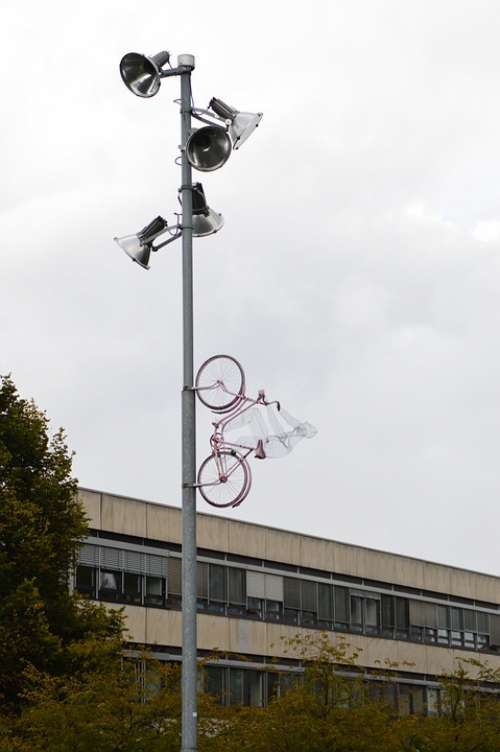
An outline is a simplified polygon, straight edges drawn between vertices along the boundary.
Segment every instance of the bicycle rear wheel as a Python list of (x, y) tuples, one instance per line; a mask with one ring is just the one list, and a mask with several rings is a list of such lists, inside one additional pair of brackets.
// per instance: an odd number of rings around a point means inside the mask
[(236, 506), (242, 502), (248, 493), (251, 483), (251, 475), (250, 468), (245, 458), (235, 452), (227, 450), (222, 450), (216, 455), (212, 454), (203, 461), (198, 472), (198, 485), (201, 496), (211, 505), (221, 508)]
[(243, 369), (237, 360), (231, 356), (225, 355), (215, 355), (204, 362), (198, 371), (195, 383), (198, 397), (203, 404), (214, 412), (227, 412), (236, 407), (242, 399), (245, 385), (245, 379)]

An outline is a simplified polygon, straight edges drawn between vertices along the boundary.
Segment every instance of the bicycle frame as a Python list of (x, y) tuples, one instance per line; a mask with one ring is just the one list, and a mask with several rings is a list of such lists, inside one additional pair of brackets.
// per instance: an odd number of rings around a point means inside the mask
[[(230, 423), (256, 405), (268, 406), (275, 404), (279, 407), (278, 400), (266, 401), (264, 390), (259, 390), (257, 398), (253, 399), (244, 394), (239, 395), (228, 390), (223, 383), (214, 384), (231, 397), (239, 397), (239, 400), (231, 411), (219, 420), (212, 423), (214, 431), (210, 439), (210, 444), (219, 475), (219, 480), (202, 485), (216, 485), (222, 481), (226, 481), (242, 462), (246, 460), (251, 453), (256, 451), (257, 447), (229, 441), (224, 437), (224, 431)], [(229, 468), (224, 466), (220, 453), (225, 451), (234, 452), (235, 462)], [(213, 385), (208, 387), (198, 387), (198, 391), (213, 389)]]

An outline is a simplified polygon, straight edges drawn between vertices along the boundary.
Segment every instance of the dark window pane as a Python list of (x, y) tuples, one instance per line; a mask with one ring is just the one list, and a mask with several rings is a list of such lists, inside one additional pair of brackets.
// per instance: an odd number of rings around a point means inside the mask
[(244, 704), (255, 707), (262, 706), (262, 676), (261, 672), (252, 670), (247, 670), (243, 672), (244, 690)]
[(404, 598), (396, 597), (395, 600), (396, 626), (398, 630), (408, 630), (409, 624), (409, 605), (408, 600)]
[(226, 567), (219, 565), (211, 564), (209, 569), (210, 577), (210, 600), (222, 601), (226, 601)]
[(230, 668), (230, 690), (229, 697), (231, 705), (237, 705), (242, 704), (243, 700), (243, 671), (239, 669)]
[(181, 587), (181, 559), (172, 557), (169, 557), (168, 562), (168, 594), (181, 595), (182, 590)]
[(336, 585), (334, 589), (335, 617), (335, 623), (349, 623), (349, 608), (348, 589), (340, 586)]
[(384, 630), (391, 630), (395, 627), (394, 612), (394, 600), (393, 596), (381, 595), (382, 625)]
[(318, 616), (320, 620), (327, 621), (332, 621), (333, 617), (332, 608), (332, 586), (320, 583), (318, 586)]
[(199, 562), (197, 562), (197, 594), (198, 598), (208, 598), (208, 564)]
[(88, 594), (95, 595), (95, 576), (96, 570), (92, 567), (82, 565), (78, 565), (76, 572), (76, 588), (79, 592)]
[(301, 606), (303, 610), (307, 611), (316, 612), (317, 608), (316, 583), (308, 581), (302, 581), (301, 584), (302, 599)]
[(246, 571), (241, 569), (228, 568), (228, 577), (229, 599), (229, 603), (242, 604), (245, 602), (245, 597)]
[(281, 601), (274, 601), (266, 600), (266, 618), (270, 620), (278, 622), (282, 620), (283, 609)]
[(126, 602), (140, 604), (142, 595), (141, 591), (142, 579), (141, 575), (124, 572), (124, 594)]
[(292, 578), (284, 577), (284, 603), (286, 608), (293, 608), (300, 609), (300, 580)]
[(224, 667), (208, 666), (206, 669), (206, 680), (207, 692), (211, 694), (216, 698), (218, 702), (222, 702), (224, 695)]
[(247, 612), (248, 615), (261, 619), (263, 614), (263, 603), (262, 599), (255, 598), (251, 597), (248, 597)]
[(267, 675), (267, 697), (268, 703), (274, 699), (279, 696), (279, 673), (269, 672)]

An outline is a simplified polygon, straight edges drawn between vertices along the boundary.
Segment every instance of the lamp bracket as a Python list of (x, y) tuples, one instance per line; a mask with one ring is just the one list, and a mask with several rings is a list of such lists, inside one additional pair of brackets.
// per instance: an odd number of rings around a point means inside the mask
[(179, 226), (177, 226), (181, 231), (177, 233), (165, 241), (156, 246), (152, 246), (151, 249), (154, 253), (155, 252), (182, 236), (182, 228)]
[(164, 78), (169, 77), (180, 75), (187, 72), (192, 70), (193, 68), (186, 66), (179, 66), (174, 68), (168, 69), (161, 69), (158, 74), (160, 78)]
[(206, 123), (210, 125), (223, 123), (227, 128), (231, 121), (224, 119), (213, 113), (208, 110), (203, 109), (199, 108), (193, 108), (191, 112), (192, 116), (193, 117), (202, 122)]

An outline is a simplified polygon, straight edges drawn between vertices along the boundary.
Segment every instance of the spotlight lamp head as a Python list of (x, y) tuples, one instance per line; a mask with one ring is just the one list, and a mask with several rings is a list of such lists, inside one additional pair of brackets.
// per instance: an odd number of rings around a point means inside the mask
[(192, 194), (192, 213), (193, 237), (204, 237), (215, 233), (223, 227), (224, 220), (221, 214), (216, 212), (208, 206), (206, 200), (202, 184), (198, 182), (193, 185)]
[(238, 111), (221, 100), (213, 97), (209, 105), (210, 109), (217, 115), (223, 119), (230, 121), (229, 132), (234, 150), (238, 150), (258, 126), (263, 116), (263, 113), (254, 113)]
[(155, 250), (152, 245), (154, 239), (167, 230), (168, 225), (166, 220), (159, 216), (136, 234), (120, 237), (115, 237), (114, 240), (131, 259), (145, 269), (149, 269), (149, 263), (151, 251)]
[(120, 73), (123, 81), (129, 90), (136, 95), (143, 98), (149, 98), (155, 95), (160, 88), (161, 80), (162, 67), (169, 61), (170, 55), (168, 51), (162, 51), (150, 57), (135, 52), (127, 53), (122, 59), (120, 63)]
[(218, 169), (223, 166), (228, 159), (231, 153), (232, 147), (231, 139), (225, 128), (217, 125), (208, 125), (193, 131), (186, 144), (186, 152), (187, 158), (192, 167), (203, 172), (209, 172)]

